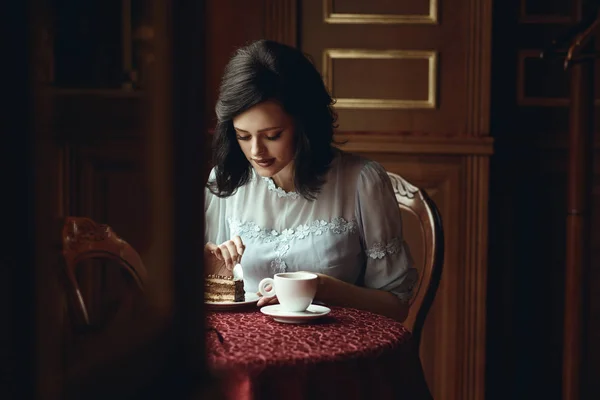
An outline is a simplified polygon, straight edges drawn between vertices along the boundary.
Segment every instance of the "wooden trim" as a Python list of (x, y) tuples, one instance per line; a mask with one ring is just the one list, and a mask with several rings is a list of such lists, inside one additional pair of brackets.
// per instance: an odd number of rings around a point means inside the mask
[(397, 60), (416, 59), (427, 60), (428, 64), (427, 83), (428, 91), (426, 100), (408, 99), (343, 98), (336, 97), (335, 109), (434, 109), (438, 107), (437, 101), (438, 97), (438, 79), (439, 75), (438, 68), (438, 52), (433, 50), (407, 50), (403, 49), (383, 50), (361, 49), (350, 48), (342, 49), (329, 48), (323, 50), (323, 57), (322, 72), (328, 91), (334, 94), (334, 76), (333, 60), (338, 59), (344, 59), (348, 60), (359, 59), (392, 59)]
[(485, 361), (486, 339), (486, 301), (487, 267), (488, 213), (488, 199), (489, 157), (481, 156), (471, 156), (466, 158), (465, 179), (467, 193), (464, 206), (465, 224), (465, 255), (464, 276), (463, 318), (461, 330), (462, 348), (459, 367), (462, 371), (462, 380), (459, 385), (457, 398), (468, 400), (483, 400), (485, 396)]
[(294, 47), (298, 47), (298, 5), (297, 0), (265, 0), (264, 11), (264, 38), (280, 42)]
[[(521, 135), (517, 137), (510, 137), (509, 134), (505, 134), (499, 133), (498, 136), (503, 138), (496, 141), (497, 145), (501, 143), (503, 147), (519, 149), (533, 149), (548, 150), (569, 151), (569, 142), (568, 133), (565, 132), (561, 133), (545, 132), (535, 132), (536, 136), (530, 135)], [(596, 131), (594, 135), (594, 142), (593, 147), (595, 151), (600, 151), (600, 132)]]
[(585, 316), (583, 310), (590, 308), (585, 280), (589, 275), (591, 240), (591, 213), (593, 198), (593, 180), (594, 160), (593, 156), (594, 132), (593, 128), (594, 122), (594, 62), (577, 63), (571, 67), (570, 94), (571, 102), (569, 128), (569, 151), (567, 173), (566, 231), (564, 320), (562, 393), (565, 400), (576, 400), (581, 398), (583, 385), (585, 381), (582, 376), (585, 370), (586, 340)]
[(438, 0), (429, 0), (429, 12), (426, 14), (418, 14), (414, 15), (408, 14), (366, 14), (344, 13), (337, 13), (333, 11), (333, 0), (323, 0), (323, 22), (330, 24), (396, 24), (400, 25), (405, 24), (425, 24), (438, 25), (438, 8), (439, 10)]
[[(571, 103), (571, 99), (570, 96), (564, 97), (550, 97), (526, 96), (525, 91), (526, 80), (525, 71), (525, 61), (529, 58), (539, 58), (543, 51), (543, 49), (522, 49), (518, 51), (517, 72), (517, 86), (516, 90), (517, 94), (517, 105), (527, 107), (527, 106), (540, 107), (569, 107)], [(600, 108), (600, 99), (596, 98), (594, 101), (594, 105)], [(565, 80), (569, 77), (565, 74)]]
[(413, 133), (409, 133), (387, 134), (363, 132), (342, 132), (335, 135), (335, 140), (344, 143), (337, 146), (343, 150), (350, 152), (354, 152), (418, 154), (468, 155), (483, 155), (488, 156), (493, 154), (493, 138), (485, 136), (485, 137), (464, 136), (459, 137), (453, 136), (418, 136)]
[(466, 133), (471, 136), (489, 135), (490, 103), (491, 43), (492, 11), (492, 0), (469, 0), (468, 41), (468, 49), (466, 66), (467, 88), (466, 92), (467, 100), (467, 110)]
[(571, 15), (535, 15), (527, 14), (526, 7), (527, 0), (520, 0), (520, 11), (518, 21), (521, 24), (571, 24), (576, 22), (575, 16), (573, 11), (578, 7), (579, 1), (577, 1), (572, 10)]
[(82, 96), (80, 97), (88, 96), (112, 98), (142, 98), (146, 93), (142, 90), (135, 90), (131, 88), (107, 89), (87, 88), (64, 88), (52, 86), (48, 86), (41, 89), (46, 93), (50, 95), (67, 97), (68, 96)]

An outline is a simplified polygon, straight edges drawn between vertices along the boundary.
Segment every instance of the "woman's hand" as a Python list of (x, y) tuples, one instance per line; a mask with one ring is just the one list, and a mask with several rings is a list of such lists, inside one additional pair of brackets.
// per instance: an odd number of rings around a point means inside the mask
[[(265, 297), (259, 292), (256, 294), (260, 297), (257, 303), (257, 306), (260, 307), (278, 303), (278, 300), (276, 295), (271, 297)], [(271, 289), (270, 285), (265, 286), (266, 291), (270, 291)]]
[(258, 301), (257, 304), (258, 307), (261, 307), (274, 304), (277, 304), (278, 302), (277, 296), (269, 297), (265, 297), (260, 295), (260, 293), (257, 294), (260, 296), (261, 296)]
[(226, 268), (227, 271), (231, 272), (234, 266), (241, 261), (241, 258), (245, 249), (245, 246), (240, 236), (234, 236), (233, 238), (219, 245), (209, 242), (205, 246), (205, 253), (211, 253), (217, 260), (221, 261), (221, 266)]

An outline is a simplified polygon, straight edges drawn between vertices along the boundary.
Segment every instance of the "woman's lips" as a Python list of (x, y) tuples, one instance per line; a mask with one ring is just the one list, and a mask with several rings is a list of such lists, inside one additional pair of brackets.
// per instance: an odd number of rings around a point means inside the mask
[(253, 160), (254, 164), (255, 163), (259, 166), (265, 168), (270, 166), (274, 163), (275, 159), (273, 158), (269, 159), (261, 160)]

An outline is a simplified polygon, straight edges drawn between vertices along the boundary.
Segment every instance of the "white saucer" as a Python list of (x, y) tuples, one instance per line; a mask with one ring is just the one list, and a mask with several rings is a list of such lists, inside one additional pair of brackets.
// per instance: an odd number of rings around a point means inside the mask
[(262, 313), (271, 317), (277, 322), (295, 324), (305, 323), (311, 320), (320, 318), (326, 315), (331, 311), (328, 307), (312, 304), (305, 311), (299, 312), (292, 312), (283, 310), (281, 304), (276, 304), (274, 305), (266, 306), (259, 309)]
[(229, 301), (225, 302), (217, 302), (205, 301), (205, 303), (208, 307), (208, 309), (217, 310), (227, 310), (239, 308), (246, 306), (250, 304), (256, 304), (260, 297), (255, 293), (245, 293), (245, 300), (240, 302), (233, 302)]

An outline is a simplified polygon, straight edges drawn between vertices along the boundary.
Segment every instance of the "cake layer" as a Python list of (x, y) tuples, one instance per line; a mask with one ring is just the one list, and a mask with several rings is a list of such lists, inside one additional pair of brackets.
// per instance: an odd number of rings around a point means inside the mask
[(205, 280), (205, 296), (204, 294), (205, 301), (216, 302), (239, 302), (244, 301), (245, 296), (243, 280), (234, 280), (230, 278), (220, 277), (207, 277)]

